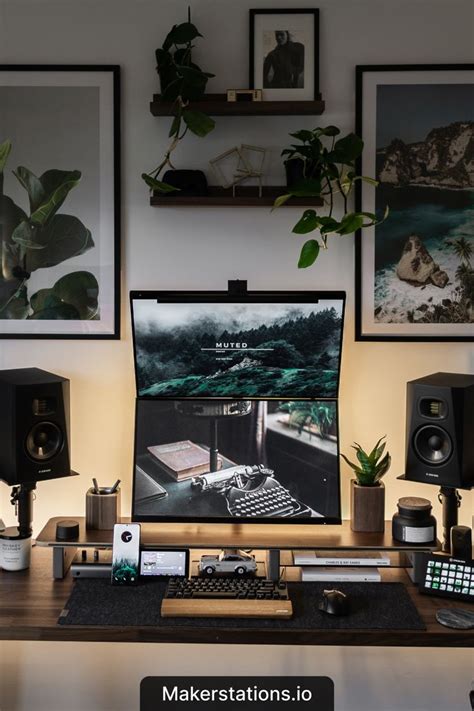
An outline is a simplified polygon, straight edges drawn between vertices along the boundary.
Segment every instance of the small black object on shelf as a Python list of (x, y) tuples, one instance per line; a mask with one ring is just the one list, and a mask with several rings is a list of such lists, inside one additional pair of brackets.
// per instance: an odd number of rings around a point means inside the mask
[(164, 197), (172, 199), (174, 196), (191, 197), (208, 196), (208, 186), (205, 174), (200, 170), (189, 170), (185, 169), (179, 170), (175, 169), (166, 171), (163, 177), (163, 182), (176, 188), (176, 192), (167, 193)]
[(67, 519), (57, 522), (56, 529), (56, 540), (63, 541), (71, 541), (79, 539), (79, 524), (76, 520)]

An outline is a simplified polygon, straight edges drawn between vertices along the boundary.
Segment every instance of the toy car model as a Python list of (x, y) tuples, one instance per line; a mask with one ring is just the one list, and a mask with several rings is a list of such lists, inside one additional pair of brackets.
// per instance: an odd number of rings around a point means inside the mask
[(257, 570), (257, 565), (254, 557), (245, 553), (232, 551), (228, 552), (223, 551), (220, 555), (206, 555), (202, 556), (199, 566), (200, 572), (208, 576), (219, 574), (235, 574), (241, 576), (247, 574), (255, 574)]

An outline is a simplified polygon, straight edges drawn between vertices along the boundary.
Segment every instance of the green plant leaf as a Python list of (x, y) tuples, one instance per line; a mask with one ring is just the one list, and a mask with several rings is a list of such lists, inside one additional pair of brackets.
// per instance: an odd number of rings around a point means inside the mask
[(331, 217), (327, 216), (319, 217), (320, 223), (320, 227), (319, 227), (321, 234), (328, 234), (337, 231), (340, 224), (338, 221)]
[(73, 306), (78, 313), (81, 320), (88, 320), (92, 319), (96, 316), (98, 309), (98, 302), (99, 286), (95, 277), (92, 273), (83, 271), (67, 274), (56, 282), (53, 288), (53, 293), (63, 303)]
[(177, 45), (186, 44), (193, 41), (196, 37), (202, 37), (196, 27), (193, 23), (186, 22), (178, 25), (174, 25), (172, 29), (168, 34), (163, 45), (163, 49), (168, 49), (173, 44)]
[(206, 136), (209, 132), (213, 130), (215, 126), (215, 121), (203, 112), (187, 109), (183, 110), (183, 120), (191, 131), (196, 135), (200, 137)]
[(46, 196), (43, 186), (39, 179), (33, 173), (23, 166), (18, 166), (17, 171), (13, 171), (15, 176), (28, 193), (30, 206), (30, 212), (34, 212), (42, 203)]
[(43, 225), (56, 213), (63, 203), (69, 193), (79, 182), (81, 178), (81, 171), (67, 171), (51, 170), (44, 173), (40, 178), (45, 194), (45, 201), (30, 215), (30, 221), (38, 225)]
[(56, 308), (61, 302), (60, 298), (56, 296), (52, 288), (45, 288), (41, 289), (31, 296), (30, 303), (33, 312), (38, 312), (47, 309), (52, 308)]
[(312, 131), (304, 129), (303, 129), (294, 133), (290, 133), (289, 135), (303, 142), (312, 140), (314, 136)]
[(318, 256), (320, 249), (319, 243), (315, 239), (309, 240), (303, 245), (300, 256), (298, 264), (298, 268), (306, 268), (310, 266), (314, 263)]
[(29, 320), (78, 320), (80, 317), (78, 311), (70, 304), (61, 303), (57, 305), (35, 312), (28, 317)]
[(13, 278), (8, 280), (4, 279), (0, 275), (0, 319), (5, 318), (10, 318), (7, 315), (7, 308), (9, 303), (23, 287), (25, 280), (21, 280)]
[(333, 152), (335, 155), (335, 162), (351, 165), (361, 154), (364, 146), (362, 139), (353, 133), (351, 133), (335, 142)]
[(288, 193), (277, 197), (274, 202), (273, 207), (273, 209), (277, 208), (281, 206), (287, 202), (292, 196)]
[(7, 140), (0, 144), (0, 176), (3, 172), (12, 148), (12, 144), (11, 141)]
[(173, 79), (169, 81), (164, 81), (161, 73), (160, 76), (161, 80), (165, 87), (163, 91), (161, 96), (161, 100), (165, 102), (175, 102), (182, 93), (183, 79), (179, 77), (175, 74)]
[(15, 228), (11, 236), (12, 241), (25, 248), (32, 250), (39, 250), (44, 248), (44, 244), (40, 241), (39, 237), (41, 230), (39, 226), (31, 223), (27, 220), (24, 220)]
[(340, 134), (340, 129), (333, 125), (331, 125), (320, 130), (320, 135), (324, 135), (327, 136), (332, 137), (336, 136)]
[(23, 320), (27, 318), (29, 311), (29, 304), (28, 300), (27, 287), (23, 284), (16, 292), (6, 305), (3, 310), (0, 311), (0, 319), (6, 319)]
[(14, 203), (12, 199), (4, 195), (0, 195), (0, 223), (3, 228), (3, 241), (5, 242), (11, 243), (12, 234), (18, 225), (22, 222), (28, 220), (26, 213), (18, 206)]
[(293, 228), (292, 232), (296, 234), (306, 234), (313, 231), (318, 227), (320, 223), (320, 219), (314, 210), (310, 209), (305, 210), (301, 218)]
[(171, 53), (161, 48), (157, 48), (155, 52), (155, 56), (158, 67), (156, 68), (161, 69), (165, 67), (168, 67), (173, 64), (173, 58)]
[(28, 272), (33, 272), (40, 268), (45, 268), (55, 266), (71, 258), (83, 254), (95, 245), (90, 232), (78, 218), (65, 214), (60, 214), (54, 216), (43, 229), (39, 230), (38, 237), (41, 243), (41, 249), (27, 249), (25, 262)]
[(347, 213), (342, 219), (337, 233), (341, 235), (347, 235), (353, 233), (362, 227), (364, 221), (363, 216), (358, 213)]
[(143, 173), (141, 177), (145, 182), (152, 190), (162, 194), (173, 192), (179, 192), (180, 189), (158, 180), (145, 173)]

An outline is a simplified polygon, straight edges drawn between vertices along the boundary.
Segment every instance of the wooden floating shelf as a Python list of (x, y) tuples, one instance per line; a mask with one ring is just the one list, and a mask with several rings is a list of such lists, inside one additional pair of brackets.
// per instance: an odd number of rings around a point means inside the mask
[[(232, 190), (216, 186), (209, 186), (209, 193), (205, 196), (185, 196), (169, 194), (165, 196), (154, 194), (150, 200), (150, 204), (155, 207), (272, 207), (276, 198), (281, 195), (285, 194), (287, 190), (286, 186), (265, 186), (262, 190), (262, 198), (258, 194), (258, 188), (254, 186), (241, 186), (237, 188), (235, 197), (233, 197)], [(283, 207), (320, 206), (324, 203), (321, 198), (299, 198), (293, 197)]]
[[(321, 100), (311, 101), (278, 101), (228, 102), (225, 94), (208, 94), (200, 101), (190, 104), (191, 109), (202, 111), (213, 116), (263, 116), (306, 115), (319, 115), (323, 113), (325, 108), (325, 102)], [(172, 102), (161, 102), (158, 95), (154, 95), (153, 100), (150, 104), (150, 111), (155, 116), (169, 116), (174, 115)]]

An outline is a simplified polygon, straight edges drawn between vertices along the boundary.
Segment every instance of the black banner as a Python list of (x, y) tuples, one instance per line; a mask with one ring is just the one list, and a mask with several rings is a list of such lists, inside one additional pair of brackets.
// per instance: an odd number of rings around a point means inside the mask
[(334, 711), (334, 683), (329, 677), (147, 677), (142, 680), (140, 688), (140, 711), (183, 711), (202, 708), (208, 711), (255, 711), (262, 709), (279, 709), (287, 711)]

